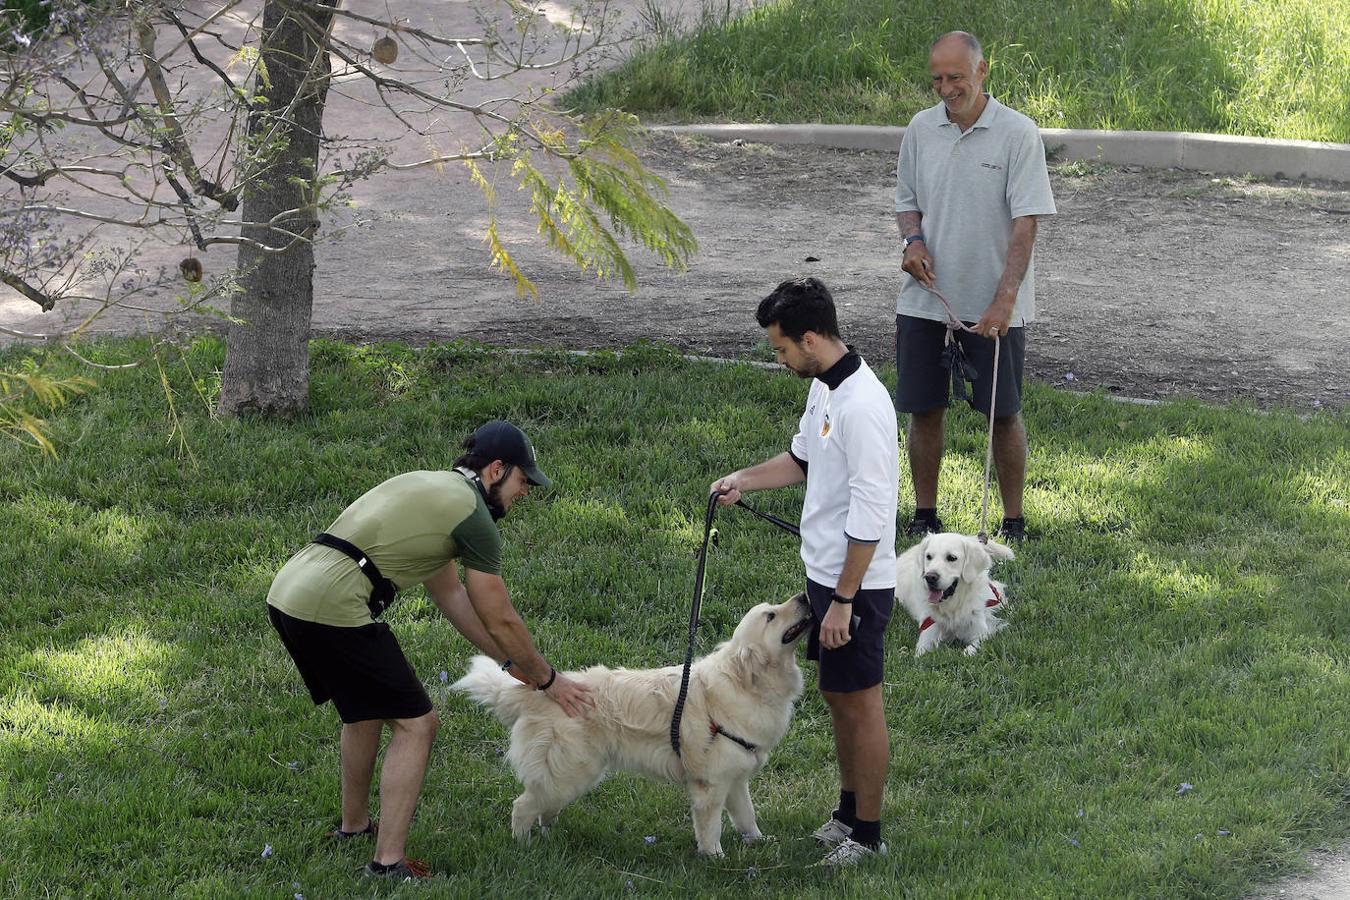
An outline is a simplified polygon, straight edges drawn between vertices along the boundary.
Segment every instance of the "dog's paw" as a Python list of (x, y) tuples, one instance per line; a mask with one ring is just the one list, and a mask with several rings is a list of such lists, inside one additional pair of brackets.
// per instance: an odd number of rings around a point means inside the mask
[(979, 649), (978, 644), (972, 644), (965, 647), (964, 654), (968, 657), (972, 657), (976, 655)]
[(777, 837), (756, 832), (741, 835), (744, 842), (748, 844), (751, 843), (777, 843)]
[(933, 649), (932, 645), (927, 645), (923, 643), (919, 643), (915, 647), (913, 654), (916, 657), (921, 656)]
[(723, 858), (725, 855), (720, 844), (708, 849), (699, 848), (698, 853), (702, 858), (713, 859)]

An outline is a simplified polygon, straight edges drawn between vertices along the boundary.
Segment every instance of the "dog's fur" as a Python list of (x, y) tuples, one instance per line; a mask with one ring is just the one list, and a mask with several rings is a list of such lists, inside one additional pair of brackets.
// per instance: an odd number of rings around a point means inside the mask
[[(955, 641), (965, 645), (965, 654), (973, 656), (982, 642), (1007, 625), (996, 614), (1008, 600), (1003, 584), (990, 580), (990, 570), (996, 560), (1013, 560), (1014, 554), (1010, 547), (995, 543), (981, 544), (977, 538), (956, 533), (929, 534), (918, 544), (905, 551), (897, 560), (897, 597), (919, 625), (931, 617), (933, 624), (920, 632), (914, 651), (915, 656), (922, 655), (945, 641)], [(994, 608), (986, 606), (986, 602), (997, 597), (1003, 598)]]
[[(802, 691), (802, 677), (795, 658), (796, 641), (809, 629), (811, 613), (804, 594), (779, 605), (759, 604), (745, 615), (729, 640), (693, 664), (681, 724), (681, 756), (677, 756), (670, 743), (670, 725), (682, 675), (682, 665), (642, 671), (595, 666), (567, 676), (591, 687), (595, 709), (585, 716), (570, 719), (554, 701), (505, 674), (487, 656), (474, 657), (468, 674), (452, 686), (490, 709), (512, 730), (508, 760), (525, 789), (513, 804), (512, 831), (519, 840), (527, 838), (536, 824), (547, 829), (563, 808), (595, 787), (613, 769), (687, 785), (699, 853), (719, 856), (723, 808), (746, 841), (762, 840), (747, 786), (789, 727), (794, 703)], [(712, 723), (756, 746), (752, 751), (709, 729)]]

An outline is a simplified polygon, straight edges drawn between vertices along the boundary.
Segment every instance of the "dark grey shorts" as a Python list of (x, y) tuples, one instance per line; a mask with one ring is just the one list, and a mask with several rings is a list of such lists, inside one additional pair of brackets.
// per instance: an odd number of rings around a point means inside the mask
[[(897, 314), (896, 345), (897, 372), (896, 409), (902, 413), (920, 413), (950, 405), (951, 373), (942, 361), (947, 326), (942, 322)], [(998, 387), (995, 418), (1020, 412), (1025, 348), (1025, 328), (1011, 328), (1000, 341)], [(965, 331), (956, 331), (955, 336), (978, 373), (971, 385), (967, 400), (973, 409), (987, 416), (992, 385), (994, 341)]]
[(819, 663), (818, 683), (820, 690), (841, 693), (861, 691), (881, 683), (884, 676), (884, 633), (891, 616), (894, 603), (894, 588), (859, 590), (854, 598), (853, 611), (860, 619), (850, 642), (832, 651), (820, 646), (820, 624), (832, 603), (831, 588), (807, 579), (807, 594), (814, 620), (807, 642), (807, 659)]
[(270, 621), (293, 660), (315, 703), (320, 705), (332, 699), (342, 722), (349, 724), (362, 721), (419, 718), (432, 710), (432, 705), (424, 687), (405, 657), (389, 626), (381, 621), (357, 627), (339, 627), (305, 621), (290, 616), (269, 604), (267, 608)]

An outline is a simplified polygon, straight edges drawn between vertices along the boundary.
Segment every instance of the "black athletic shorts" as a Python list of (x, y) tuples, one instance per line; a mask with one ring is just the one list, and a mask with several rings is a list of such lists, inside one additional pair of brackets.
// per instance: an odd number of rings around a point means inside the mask
[[(896, 351), (897, 369), (896, 410), (902, 413), (920, 413), (950, 405), (951, 371), (942, 361), (947, 327), (943, 322), (903, 315), (896, 315)], [(1000, 341), (999, 356), (998, 394), (994, 417), (1008, 416), (1020, 412), (1025, 348), (1025, 328), (1011, 328)], [(968, 392), (968, 401), (972, 408), (984, 415), (988, 415), (992, 380), (994, 340), (958, 329), (954, 337), (963, 347), (967, 360), (979, 371)]]
[(343, 723), (349, 723), (378, 719), (416, 719), (431, 711), (432, 704), (424, 687), (405, 657), (389, 626), (382, 622), (356, 627), (340, 627), (310, 622), (292, 617), (268, 604), (269, 619), (295, 663), (316, 705), (332, 700)]
[(807, 579), (807, 594), (814, 620), (807, 642), (807, 659), (819, 663), (818, 681), (820, 690), (841, 693), (860, 691), (880, 684), (884, 676), (884, 633), (891, 616), (895, 593), (894, 588), (859, 590), (853, 599), (853, 613), (861, 618), (851, 640), (842, 647), (832, 650), (820, 646), (820, 624), (832, 603), (831, 588)]

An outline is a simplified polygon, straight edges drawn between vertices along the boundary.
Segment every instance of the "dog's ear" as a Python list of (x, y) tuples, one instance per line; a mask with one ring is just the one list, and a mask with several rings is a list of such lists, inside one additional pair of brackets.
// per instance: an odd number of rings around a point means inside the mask
[(964, 542), (963, 551), (964, 555), (961, 576), (963, 580), (969, 583), (977, 582), (992, 565), (992, 558), (986, 549), (986, 545), (980, 543), (977, 538), (967, 537)]
[(748, 689), (754, 688), (759, 677), (767, 667), (769, 661), (760, 647), (753, 643), (748, 643), (737, 650), (733, 663), (735, 679)]

